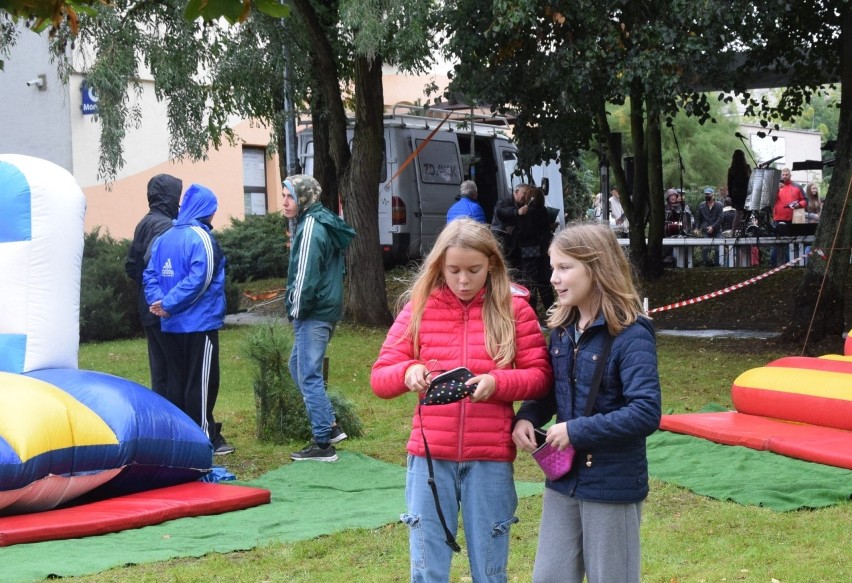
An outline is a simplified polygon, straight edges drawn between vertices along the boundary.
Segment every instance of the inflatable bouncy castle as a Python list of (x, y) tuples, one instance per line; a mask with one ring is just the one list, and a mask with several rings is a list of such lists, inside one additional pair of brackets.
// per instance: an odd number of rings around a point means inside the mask
[(83, 247), (85, 199), (74, 178), (65, 170), (45, 160), (15, 155), (0, 155), (0, 303), (0, 511), (0, 515), (19, 514), (51, 509), (87, 494), (105, 496), (131, 493), (196, 480), (211, 470), (212, 446), (200, 428), (174, 405), (137, 383), (98, 372), (78, 370), (80, 275)]
[(738, 445), (823, 464), (852, 469), (852, 339), (851, 331), (845, 343), (844, 355), (828, 355), (821, 357), (784, 357), (757, 368), (745, 371), (732, 384), (732, 400), (736, 410), (727, 412), (663, 415), (660, 429), (696, 436), (727, 445)]

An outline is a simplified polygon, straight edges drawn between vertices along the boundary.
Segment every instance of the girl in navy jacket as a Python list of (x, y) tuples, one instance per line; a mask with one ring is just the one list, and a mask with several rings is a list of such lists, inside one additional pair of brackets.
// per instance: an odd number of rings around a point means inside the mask
[[(536, 447), (534, 429), (557, 417), (547, 431), (547, 441), (562, 451), (570, 444), (577, 450), (572, 470), (559, 480), (546, 482), (538, 547), (533, 576), (533, 582), (582, 583), (585, 575), (589, 583), (640, 582), (640, 536), (641, 506), (648, 493), (646, 438), (658, 428), (661, 414), (661, 394), (658, 374), (654, 330), (642, 307), (631, 277), (629, 264), (612, 231), (605, 226), (585, 224), (568, 227), (555, 238), (549, 249), (553, 285), (558, 298), (546, 321), (552, 332), (549, 349), (555, 384), (552, 392), (543, 399), (525, 402), (517, 413), (512, 437), (519, 448), (532, 452)], [(590, 417), (584, 416), (591, 383), (606, 335), (615, 337)]]

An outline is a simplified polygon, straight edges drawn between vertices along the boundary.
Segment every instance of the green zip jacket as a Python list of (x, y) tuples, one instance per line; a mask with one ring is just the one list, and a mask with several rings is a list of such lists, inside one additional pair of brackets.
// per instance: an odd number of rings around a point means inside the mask
[(354, 229), (319, 203), (315, 202), (298, 215), (296, 229), (290, 252), (286, 301), (288, 319), (317, 320), (334, 323), (341, 319), (343, 310), (343, 277), (345, 269), (345, 250), (356, 234)]

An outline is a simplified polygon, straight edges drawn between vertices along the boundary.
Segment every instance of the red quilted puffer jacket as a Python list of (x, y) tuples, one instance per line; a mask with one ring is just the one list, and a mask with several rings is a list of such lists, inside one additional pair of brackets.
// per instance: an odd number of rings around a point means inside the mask
[[(514, 401), (541, 398), (551, 390), (552, 373), (544, 338), (534, 312), (526, 300), (527, 292), (521, 287), (513, 297), (516, 337), (516, 354), (513, 368), (498, 368), (486, 351), (482, 314), (484, 290), (466, 306), (445, 286), (434, 291), (428, 299), (420, 327), (420, 356), (415, 359), (413, 341), (402, 338), (411, 317), (411, 303), (407, 304), (397, 318), (390, 330), (371, 373), (371, 385), (375, 394), (382, 398), (392, 398), (409, 393), (404, 381), (405, 371), (415, 363), (428, 364), (430, 370), (449, 370), (459, 366), (467, 366), (475, 375), (490, 373), (496, 379), (496, 389), (490, 400), (474, 403), (467, 398), (452, 404), (423, 406), (420, 412), (432, 458), (456, 461), (513, 461), (517, 452), (511, 438)], [(415, 408), (407, 451), (414, 455), (425, 456), (420, 429), (420, 420)], [(411, 394), (409, 398), (416, 403), (418, 395)]]

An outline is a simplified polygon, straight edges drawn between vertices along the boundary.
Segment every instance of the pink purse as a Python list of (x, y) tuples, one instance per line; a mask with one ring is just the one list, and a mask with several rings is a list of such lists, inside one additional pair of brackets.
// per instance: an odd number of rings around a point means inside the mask
[[(537, 449), (532, 452), (533, 457), (539, 465), (547, 478), (552, 481), (562, 478), (571, 471), (576, 451), (570, 443), (567, 448), (561, 451), (545, 442), (547, 432), (536, 427), (535, 434)], [(587, 417), (591, 415), (600, 384), (613, 341), (613, 338), (606, 329), (602, 332), (606, 334), (590, 388), (584, 415)], [(586, 465), (590, 466), (592, 461), (587, 461)]]
[(554, 481), (559, 479), (568, 473), (571, 469), (575, 454), (574, 448), (570, 445), (565, 449), (561, 451), (549, 444), (545, 442), (546, 434), (542, 429), (535, 429), (535, 435), (538, 446), (532, 455), (548, 479)]

